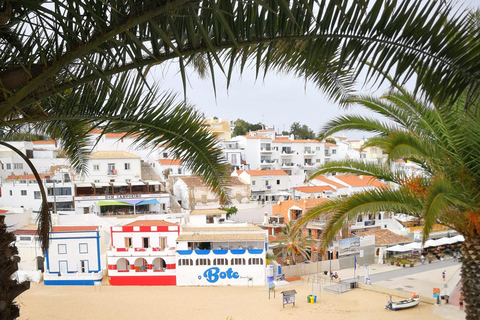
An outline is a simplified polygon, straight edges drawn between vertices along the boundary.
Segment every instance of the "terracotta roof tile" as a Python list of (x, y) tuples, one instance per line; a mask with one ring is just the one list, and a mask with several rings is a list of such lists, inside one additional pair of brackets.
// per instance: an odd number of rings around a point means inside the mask
[(409, 238), (405, 236), (399, 235), (387, 229), (381, 230), (375, 229), (377, 230), (370, 230), (362, 232), (358, 232), (355, 236), (360, 236), (375, 235), (375, 245), (379, 246), (380, 245), (388, 245), (404, 243), (409, 243), (413, 241)]
[(325, 183), (329, 184), (338, 188), (343, 188), (348, 187), (344, 185), (331, 180), (323, 176), (319, 175), (320, 176), (316, 176), (315, 179)]
[(299, 187), (295, 187), (294, 189), (300, 192), (307, 193), (316, 193), (326, 191), (334, 191), (336, 190), (329, 186), (303, 186)]
[(92, 153), (89, 157), (89, 159), (138, 159), (142, 158), (138, 156), (121, 150), (116, 150), (114, 151), (99, 151)]
[(353, 187), (358, 187), (373, 186), (379, 188), (389, 188), (387, 185), (381, 182), (377, 179), (371, 176), (365, 175), (361, 176), (355, 175), (337, 175), (334, 177), (349, 185)]
[(56, 143), (55, 140), (49, 140), (47, 141), (44, 140), (40, 141), (32, 141), (33, 144), (54, 144)]
[[(36, 179), (34, 175), (32, 174), (28, 174), (30, 175), (16, 175), (14, 176), (10, 175), (5, 179), (10, 180), (14, 180), (12, 179), (19, 180), (26, 180), (26, 179), (30, 180), (34, 180)], [(39, 174), (39, 175), (41, 179), (47, 178), (51, 177), (48, 175), (46, 176), (42, 174)]]
[(281, 170), (245, 170), (245, 172), (251, 176), (258, 176), (275, 175), (288, 175), (285, 171)]
[(181, 165), (181, 160), (179, 159), (159, 159), (158, 162), (163, 165)]
[(95, 231), (99, 230), (99, 227), (97, 226), (53, 226), (51, 232), (68, 232), (87, 231)]

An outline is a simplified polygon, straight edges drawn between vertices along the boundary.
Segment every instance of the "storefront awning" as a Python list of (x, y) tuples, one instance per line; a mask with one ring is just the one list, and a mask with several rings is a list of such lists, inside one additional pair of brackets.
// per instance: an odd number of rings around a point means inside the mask
[(115, 205), (132, 206), (134, 205), (126, 202), (120, 201), (99, 201), (98, 204), (98, 206), (108, 206)]
[(74, 185), (78, 188), (79, 187), (90, 187), (90, 188), (92, 187), (92, 183), (77, 183)]
[(112, 182), (111, 184), (115, 187), (120, 187), (127, 186), (129, 185), (125, 182)]
[(139, 205), (155, 204), (157, 204), (161, 203), (156, 199), (148, 199), (150, 200), (145, 200), (140, 202), (140, 203), (137, 204)]
[(162, 184), (158, 181), (148, 180), (144, 182), (148, 183), (150, 185), (160, 185)]
[(134, 181), (129, 183), (131, 184), (129, 185), (134, 186), (143, 186), (146, 184), (142, 181)]
[(100, 183), (93, 183), (95, 186), (95, 188), (109, 187), (110, 185), (110, 183), (102, 183), (98, 182)]

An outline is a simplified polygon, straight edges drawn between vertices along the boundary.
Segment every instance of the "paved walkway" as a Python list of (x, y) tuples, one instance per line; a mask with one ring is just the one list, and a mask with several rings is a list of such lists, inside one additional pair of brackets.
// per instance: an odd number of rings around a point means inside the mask
[[(461, 263), (449, 259), (444, 261), (435, 261), (430, 264), (418, 265), (411, 267), (400, 267), (383, 264), (377, 264), (366, 267), (363, 266), (356, 269), (350, 268), (337, 271), (342, 283), (343, 284), (337, 284), (326, 279), (326, 285), (324, 289), (339, 292), (343, 291), (350, 287), (348, 284), (355, 281), (361, 283), (365, 283), (365, 277), (370, 278), (372, 286), (371, 289), (378, 288), (391, 292), (398, 292), (402, 293), (415, 292), (424, 297), (429, 297), (433, 298), (433, 288), (439, 288), (441, 296), (448, 295), (450, 298), (447, 304), (443, 304), (447, 301), (439, 299), (440, 305), (434, 306), (436, 312), (443, 317), (454, 320), (460, 320), (465, 319), (465, 313), (459, 310), (458, 303), (458, 299), (461, 286), (461, 280), (460, 271)], [(446, 272), (445, 280), (442, 279), (442, 271)], [(340, 290), (342, 285), (344, 290)], [(432, 302), (436, 299), (430, 299)]]

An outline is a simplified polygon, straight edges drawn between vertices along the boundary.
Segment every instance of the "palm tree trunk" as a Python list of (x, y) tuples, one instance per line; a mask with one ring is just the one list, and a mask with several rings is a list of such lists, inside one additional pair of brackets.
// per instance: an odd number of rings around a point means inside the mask
[(465, 241), (462, 247), (462, 251), (463, 259), (461, 268), (463, 285), (462, 292), (466, 306), (465, 310), (466, 312), (466, 320), (476, 320), (480, 319), (480, 234), (476, 234), (473, 236), (465, 236)]
[(19, 317), (19, 307), (13, 302), (15, 298), (30, 287), (30, 282), (19, 283), (10, 277), (18, 270), (18, 263), (21, 259), (17, 256), (18, 250), (13, 243), (15, 240), (13, 233), (7, 231), (7, 228), (4, 222), (5, 216), (0, 216), (0, 319), (10, 320)]

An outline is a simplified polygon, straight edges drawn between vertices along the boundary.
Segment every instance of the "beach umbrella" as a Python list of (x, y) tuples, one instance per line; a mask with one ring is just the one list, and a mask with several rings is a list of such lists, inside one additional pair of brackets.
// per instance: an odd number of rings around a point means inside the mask
[(440, 244), (437, 240), (429, 239), (431, 240), (427, 240), (424, 244), (424, 248), (432, 247), (436, 247), (440, 245)]
[(410, 250), (418, 250), (422, 248), (422, 244), (419, 242), (412, 242), (410, 243), (409, 243), (405, 245), (404, 246), (404, 247), (409, 249)]

